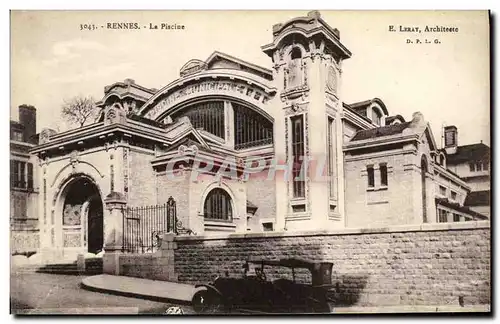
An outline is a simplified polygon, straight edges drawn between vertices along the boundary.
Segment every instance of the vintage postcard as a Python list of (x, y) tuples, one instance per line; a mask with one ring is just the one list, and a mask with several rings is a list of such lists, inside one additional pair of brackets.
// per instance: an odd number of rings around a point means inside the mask
[(59, 314), (298, 314), (491, 312), (491, 259), (490, 20), (487, 11), (12, 11), (11, 15), (10, 222), (10, 313), (20, 315)]

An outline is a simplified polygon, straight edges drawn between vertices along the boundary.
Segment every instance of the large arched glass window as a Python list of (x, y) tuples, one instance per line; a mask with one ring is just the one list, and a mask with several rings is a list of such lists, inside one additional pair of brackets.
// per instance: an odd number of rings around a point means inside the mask
[(238, 104), (232, 103), (234, 110), (235, 145), (236, 150), (269, 144), (271, 144), (273, 139), (273, 126), (271, 122), (264, 117), (260, 115), (248, 108)]
[(204, 218), (211, 220), (228, 221), (232, 221), (232, 211), (231, 198), (228, 193), (224, 190), (219, 188), (215, 188), (209, 192), (205, 201), (204, 206)]
[(183, 116), (187, 116), (194, 128), (200, 128), (212, 134), (225, 139), (224, 108), (224, 101), (214, 101), (212, 102), (208, 102), (198, 103), (183, 109), (172, 116), (173, 119), (177, 119)]

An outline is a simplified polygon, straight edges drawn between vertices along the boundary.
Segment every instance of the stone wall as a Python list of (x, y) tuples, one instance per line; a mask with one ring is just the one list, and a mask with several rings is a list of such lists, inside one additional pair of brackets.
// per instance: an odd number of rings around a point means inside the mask
[(174, 234), (171, 233), (163, 235), (160, 245), (154, 253), (140, 254), (122, 254), (118, 252), (105, 253), (103, 257), (103, 272), (108, 274), (144, 278), (156, 280), (173, 281), (178, 281), (177, 275), (174, 272), (174, 249), (178, 246), (174, 241)]
[(274, 181), (270, 181), (265, 178), (257, 178), (257, 179), (250, 177), (250, 180), (246, 183), (247, 195), (247, 199), (252, 203), (258, 207), (258, 208), (254, 216), (249, 220), (251, 226), (247, 226), (254, 231), (262, 231), (261, 220), (270, 221), (275, 221), (276, 209), (276, 190)]
[[(369, 306), (396, 305), (458, 305), (459, 296), (463, 296), (465, 304), (490, 304), (490, 233), (489, 222), (467, 222), (462, 223), (428, 224), (376, 229), (350, 229), (309, 233), (278, 233), (238, 234), (198, 237), (176, 237), (177, 247), (175, 251), (175, 271), (180, 282), (194, 283), (212, 281), (216, 274), (240, 277), (243, 273), (242, 266), (247, 258), (277, 259), (294, 257), (334, 262), (332, 282), (337, 285), (337, 300), (342, 304)], [(277, 273), (267, 273), (270, 279), (277, 277)], [(290, 272), (283, 271), (278, 274), (288, 276)], [(303, 280), (311, 280), (306, 276), (299, 276)]]
[(130, 167), (128, 179), (128, 202), (129, 206), (137, 206), (154, 205), (158, 203), (156, 195), (156, 176), (150, 162), (154, 157), (154, 153), (149, 153), (145, 150), (141, 150), (136, 148), (130, 148), (128, 159), (129, 167)]
[[(417, 190), (420, 195), (421, 187), (415, 187), (419, 182), (415, 184), (412, 175), (414, 171), (410, 168), (406, 168), (408, 156), (403, 154), (399, 151), (387, 152), (383, 155), (361, 156), (346, 156), (345, 175), (346, 186), (345, 195), (346, 202), (347, 227), (378, 227), (392, 225), (399, 225), (415, 223), (419, 223), (423, 221), (410, 219), (418, 212), (414, 209), (414, 197), (412, 193)], [(388, 170), (388, 185), (383, 188), (380, 183), (381, 179), (379, 165), (386, 162)], [(366, 169), (368, 165), (373, 165), (375, 185), (373, 188), (368, 188), (368, 177)], [(408, 194), (400, 194), (403, 192)]]
[(170, 180), (165, 171), (157, 174), (156, 178), (157, 184), (157, 189), (158, 204), (163, 204), (167, 203), (169, 197), (173, 197), (176, 203), (177, 218), (187, 227), (189, 227), (189, 222), (190, 208), (191, 206), (189, 198), (189, 180), (188, 176), (171, 179)]

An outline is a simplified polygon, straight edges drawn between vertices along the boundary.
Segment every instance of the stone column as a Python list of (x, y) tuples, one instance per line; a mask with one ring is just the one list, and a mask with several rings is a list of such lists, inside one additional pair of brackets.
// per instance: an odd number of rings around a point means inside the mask
[(104, 200), (105, 205), (104, 216), (104, 250), (105, 252), (103, 258), (103, 272), (107, 274), (119, 275), (119, 256), (122, 252), (123, 244), (123, 209), (126, 205), (126, 201), (123, 194), (115, 192), (111, 192)]
[(226, 128), (225, 126), (226, 132), (226, 143), (229, 147), (234, 148), (235, 142), (235, 138), (234, 117), (234, 111), (232, 106), (230, 102), (228, 101), (224, 101), (225, 118)]
[(174, 241), (176, 236), (174, 233), (167, 233), (162, 236), (160, 251), (156, 256), (157, 257), (153, 257), (153, 268), (155, 269), (153, 272), (154, 279), (158, 280), (162, 280), (175, 282), (178, 280), (178, 276), (175, 272), (175, 249), (177, 249), (177, 243)]

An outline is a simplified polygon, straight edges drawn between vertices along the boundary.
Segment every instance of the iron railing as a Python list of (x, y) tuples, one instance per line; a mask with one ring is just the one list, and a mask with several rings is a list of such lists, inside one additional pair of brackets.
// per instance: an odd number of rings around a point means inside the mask
[(166, 204), (161, 205), (134, 207), (128, 207), (123, 209), (123, 251), (137, 253), (142, 253), (153, 252), (157, 250), (161, 243), (162, 234), (170, 232), (178, 235), (176, 211), (176, 201), (170, 196)]

